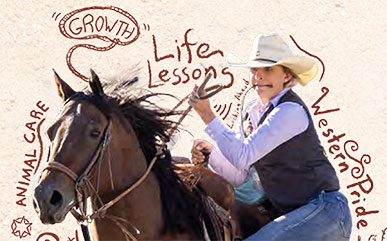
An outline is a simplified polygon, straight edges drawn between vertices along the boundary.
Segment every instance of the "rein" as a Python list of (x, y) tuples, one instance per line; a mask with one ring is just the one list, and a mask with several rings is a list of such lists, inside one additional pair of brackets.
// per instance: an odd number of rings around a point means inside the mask
[[(141, 232), (125, 219), (111, 215), (106, 214), (107, 210), (143, 183), (151, 171), (157, 159), (162, 155), (167, 143), (163, 142), (158, 148), (155, 155), (151, 161), (144, 174), (134, 183), (112, 200), (104, 204), (103, 203), (98, 194), (98, 189), (100, 178), (100, 166), (104, 153), (110, 144), (111, 138), (110, 134), (111, 128), (111, 119), (108, 117), (108, 123), (105, 128), (103, 137), (96, 149), (88, 165), (81, 175), (79, 177), (76, 173), (66, 166), (58, 162), (49, 162), (43, 170), (56, 170), (66, 174), (69, 178), (75, 182), (76, 199), (77, 203), (75, 204), (79, 207), (80, 213), (76, 211), (74, 206), (70, 211), (79, 224), (85, 221), (90, 223), (95, 219), (105, 217), (111, 219), (116, 225), (120, 227), (126, 238), (128, 237), (133, 240), (137, 241), (134, 235), (127, 230), (121, 222), (127, 222), (135, 230), (137, 234)], [(198, 90), (196, 94), (196, 98), (201, 99), (206, 99), (211, 97), (221, 91), (225, 87), (221, 85), (217, 85), (205, 88), (205, 86), (211, 77), (210, 73)], [(89, 193), (93, 193), (99, 201), (101, 206), (98, 209), (94, 203), (92, 203), (95, 211), (91, 214), (87, 216), (87, 197), (92, 195)], [(173, 128), (172, 127), (168, 134), (168, 139), (171, 137), (183, 120), (192, 109), (190, 105), (183, 113)], [(97, 190), (92, 186), (90, 179), (92, 170), (98, 162)], [(90, 238), (87, 226), (81, 224), (83, 234), (86, 241), (90, 241)], [(188, 99), (189, 95), (186, 95), (171, 111), (176, 110), (180, 105)], [(65, 105), (78, 94), (75, 94), (66, 100), (61, 110), (62, 111)], [(110, 156), (109, 159), (109, 169), (111, 180), (112, 181), (112, 174), (110, 162)], [(113, 190), (114, 188), (113, 181), (111, 182)]]
[(244, 138), (247, 138), (248, 135), (247, 134), (245, 131), (244, 126), (244, 119), (243, 112), (245, 99), (247, 95), (250, 90), (255, 88), (258, 85), (253, 85), (251, 86), (250, 86), (243, 96), (241, 100), (241, 107), (240, 118), (241, 128), (243, 135)]
[[(167, 145), (164, 141), (163, 144), (159, 146), (155, 155), (151, 161), (147, 169), (143, 175), (131, 186), (115, 198), (102, 206), (90, 216), (90, 219), (94, 219), (99, 216), (100, 213), (105, 214), (108, 209), (140, 185), (146, 178), (149, 174), (156, 161), (159, 156), (163, 154), (163, 150)], [(209, 87), (205, 89), (205, 87), (212, 75), (210, 73), (204, 81), (200, 87), (198, 88), (197, 95), (199, 99), (205, 99), (209, 98), (213, 96), (219, 92), (224, 88), (222, 85), (217, 85)], [(168, 138), (170, 138), (184, 119), (192, 108), (190, 105), (183, 113), (175, 125), (168, 134)], [(188, 99), (189, 95), (188, 95), (180, 101), (176, 106), (172, 108), (172, 111), (177, 109), (182, 103)], [(213, 91), (207, 94), (208, 91)]]

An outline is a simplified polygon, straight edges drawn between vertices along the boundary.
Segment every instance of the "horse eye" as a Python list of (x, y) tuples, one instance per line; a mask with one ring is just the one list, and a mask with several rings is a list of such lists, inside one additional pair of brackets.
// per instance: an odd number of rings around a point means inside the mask
[(94, 138), (98, 138), (100, 136), (101, 132), (97, 130), (93, 130), (90, 134), (90, 136)]
[(52, 126), (48, 128), (46, 132), (47, 135), (50, 141), (52, 141), (55, 137), (55, 132), (57, 128), (55, 127), (57, 126)]
[(48, 129), (46, 132), (47, 135), (50, 141), (51, 140), (53, 139), (53, 133), (52, 129)]

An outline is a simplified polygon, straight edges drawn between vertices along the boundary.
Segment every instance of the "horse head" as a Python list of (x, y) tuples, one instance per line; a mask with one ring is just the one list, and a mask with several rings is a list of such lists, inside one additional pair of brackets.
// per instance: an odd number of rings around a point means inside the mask
[[(123, 124), (113, 118), (114, 113), (108, 109), (108, 99), (105, 95), (100, 81), (95, 72), (91, 70), (92, 77), (89, 83), (91, 93), (76, 92), (54, 71), (56, 84), (58, 92), (64, 103), (62, 109), (53, 124), (48, 128), (47, 133), (50, 143), (50, 150), (48, 156), (48, 166), (44, 169), (39, 184), (34, 191), (34, 206), (38, 213), (42, 222), (52, 224), (62, 222), (67, 214), (73, 207), (78, 206), (82, 210), (81, 205), (85, 205), (86, 198), (99, 191), (99, 195), (104, 195), (104, 190), (111, 190), (115, 187), (110, 188), (114, 183), (112, 174), (115, 170), (120, 168), (117, 163), (110, 163), (110, 160), (104, 161), (107, 157), (103, 153), (109, 144), (110, 136), (117, 132), (126, 132), (130, 138), (123, 141), (129, 146), (139, 146), (134, 131), (128, 126), (121, 128)], [(140, 150), (131, 155), (138, 159), (143, 159), (143, 167), (136, 167), (140, 170), (145, 169), (145, 159)], [(115, 143), (123, 142), (117, 133)]]

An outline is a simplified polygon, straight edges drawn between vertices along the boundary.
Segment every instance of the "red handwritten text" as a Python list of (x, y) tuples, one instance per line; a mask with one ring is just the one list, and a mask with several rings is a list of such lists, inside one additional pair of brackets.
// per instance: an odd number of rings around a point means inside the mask
[[(214, 79), (221, 77), (226, 77), (225, 87), (228, 88), (232, 86), (234, 81), (234, 76), (228, 69), (228, 67), (224, 67), (219, 71), (213, 66), (194, 68), (189, 68), (188, 66), (181, 68), (166, 68), (156, 73), (153, 73), (150, 59), (148, 62), (149, 81), (148, 88), (155, 88), (163, 85), (166, 83), (170, 83), (174, 85), (184, 84), (188, 83), (192, 80), (202, 80), (207, 74), (211, 73)], [(218, 49), (213, 51), (208, 43), (200, 43), (189, 41), (189, 33), (193, 30), (192, 28), (185, 31), (183, 43), (179, 44), (176, 39), (176, 53), (163, 53), (158, 47), (156, 37), (154, 34), (152, 37), (154, 56), (154, 63), (159, 63), (165, 60), (172, 59), (176, 59), (179, 63), (184, 58), (189, 66), (194, 58), (203, 59), (207, 59), (211, 57), (219, 56), (223, 57), (224, 55), (222, 51)], [(155, 81), (156, 78), (159, 81)]]
[[(337, 162), (340, 169), (340, 173), (347, 172), (351, 166), (351, 175), (354, 179), (354, 182), (345, 187), (352, 193), (349, 199), (352, 199), (352, 205), (356, 206), (355, 211), (357, 220), (356, 223), (356, 228), (359, 229), (367, 226), (368, 224), (367, 218), (371, 215), (379, 213), (379, 210), (370, 210), (365, 207), (366, 195), (370, 194), (374, 187), (372, 178), (367, 174), (365, 165), (371, 164), (371, 157), (367, 154), (363, 154), (359, 159), (355, 155), (359, 148), (359, 146), (357, 142), (353, 140), (343, 140), (347, 133), (336, 134), (334, 130), (328, 127), (328, 120), (322, 117), (318, 122), (318, 126), (322, 131), (322, 135), (328, 139), (327, 141), (330, 145), (328, 148), (328, 152), (334, 156), (334, 160)], [(326, 97), (329, 92), (328, 87), (322, 87), (322, 96), (311, 106), (315, 110), (314, 115), (317, 116), (335, 112), (341, 110), (338, 108), (320, 110), (320, 102)], [(348, 159), (353, 162), (348, 163)]]
[(33, 170), (35, 174), (40, 164), (43, 152), (43, 144), (40, 131), (41, 126), (45, 120), (44, 113), (48, 111), (49, 107), (42, 103), (42, 101), (38, 101), (36, 104), (36, 108), (30, 111), (30, 116), (33, 119), (25, 124), (26, 130), (25, 134), (23, 135), (26, 142), (30, 144), (34, 144), (37, 141), (39, 145), (39, 149), (38, 150), (34, 148), (31, 152), (26, 153), (24, 159), (24, 166), (22, 169), (23, 173), (20, 181), (18, 181), (16, 186), (17, 192), (16, 196), (18, 197), (16, 204), (20, 206), (27, 206), (24, 202), (26, 198), (25, 193), (29, 184), (31, 180), (31, 173)]
[(87, 82), (88, 79), (74, 68), (71, 62), (73, 52), (78, 48), (85, 48), (97, 51), (107, 51), (113, 48), (117, 45), (126, 46), (138, 39), (140, 32), (138, 24), (135, 18), (125, 10), (112, 6), (105, 7), (97, 6), (75, 10), (67, 14), (60, 20), (59, 25), (60, 32), (66, 37), (72, 39), (88, 40), (89, 39), (99, 39), (110, 44), (107, 46), (103, 46), (99, 47), (91, 44), (79, 44), (71, 47), (66, 56), (67, 65), (74, 74)]

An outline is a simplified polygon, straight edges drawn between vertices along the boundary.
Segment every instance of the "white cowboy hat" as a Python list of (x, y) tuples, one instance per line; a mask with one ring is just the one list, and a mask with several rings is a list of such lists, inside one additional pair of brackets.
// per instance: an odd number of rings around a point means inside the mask
[(273, 34), (269, 35), (265, 34), (260, 34), (254, 40), (248, 62), (244, 62), (234, 55), (230, 53), (226, 58), (227, 65), (238, 67), (245, 67), (252, 68), (267, 67), (275, 65), (281, 65), (288, 68), (299, 77), (298, 83), (304, 86), (318, 74), (318, 67), (314, 60), (308, 57), (299, 55), (295, 55), (285, 41), (277, 34)]

